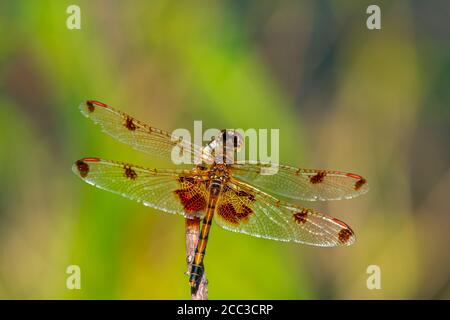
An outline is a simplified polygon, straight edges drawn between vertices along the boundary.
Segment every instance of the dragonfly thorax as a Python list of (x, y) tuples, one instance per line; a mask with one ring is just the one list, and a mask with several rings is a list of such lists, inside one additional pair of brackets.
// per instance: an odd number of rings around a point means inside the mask
[(229, 171), (226, 164), (214, 164), (209, 171), (208, 176), (208, 178), (212, 181), (219, 181), (223, 183), (228, 181), (230, 177)]

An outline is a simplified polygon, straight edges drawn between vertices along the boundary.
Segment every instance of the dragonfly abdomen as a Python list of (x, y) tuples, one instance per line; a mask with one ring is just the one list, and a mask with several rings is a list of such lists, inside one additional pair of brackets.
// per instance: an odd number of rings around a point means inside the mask
[(189, 281), (192, 289), (191, 288), (192, 294), (196, 292), (204, 271), (203, 262), (204, 256), (206, 253), (206, 247), (211, 226), (213, 217), (222, 187), (222, 182), (219, 180), (212, 180), (209, 189), (209, 197), (206, 210), (206, 214), (203, 220), (203, 222), (196, 248), (193, 262), (191, 268)]

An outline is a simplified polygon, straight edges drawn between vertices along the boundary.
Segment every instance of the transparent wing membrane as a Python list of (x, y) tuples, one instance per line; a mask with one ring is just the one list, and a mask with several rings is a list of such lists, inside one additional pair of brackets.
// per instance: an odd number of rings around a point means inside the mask
[(306, 200), (310, 201), (321, 200), (321, 201), (347, 199), (353, 198), (367, 192), (369, 188), (367, 181), (362, 177), (355, 174), (336, 171), (308, 169), (300, 169), (292, 167), (280, 165), (276, 174), (272, 175), (264, 174), (270, 171), (271, 165), (260, 163), (251, 163), (247, 164), (236, 164), (232, 165), (232, 172), (233, 176), (243, 181), (261, 189), (267, 192), (275, 195), (298, 200)]
[(204, 183), (194, 182), (191, 171), (187, 170), (149, 169), (125, 163), (95, 158), (86, 158), (76, 161), (72, 168), (75, 174), (88, 183), (102, 189), (118, 194), (122, 196), (142, 203), (146, 205), (166, 212), (184, 215), (202, 216), (204, 208), (201, 203), (202, 199), (206, 197), (207, 192)]
[(208, 155), (202, 154), (202, 148), (191, 143), (178, 138), (167, 132), (143, 123), (134, 118), (107, 105), (96, 101), (88, 101), (80, 105), (80, 109), (83, 115), (93, 120), (96, 124), (100, 125), (103, 131), (121, 142), (129, 145), (138, 150), (150, 154), (170, 158), (173, 152), (180, 155), (187, 154), (192, 162), (196, 159), (209, 159)]
[[(145, 124), (98, 101), (88, 101), (80, 106), (81, 112), (101, 127), (103, 131), (120, 141), (149, 154), (170, 158), (174, 153), (194, 161), (202, 160), (204, 164), (195, 166), (190, 170), (150, 169), (126, 163), (96, 158), (84, 158), (76, 161), (73, 167), (74, 173), (89, 184), (166, 212), (182, 215), (189, 218), (196, 217), (203, 218), (207, 210), (211, 180), (222, 184), (223, 188), (215, 207), (214, 218), (217, 224), (228, 230), (263, 238), (329, 247), (351, 245), (355, 240), (355, 235), (348, 225), (333, 217), (289, 203), (295, 200), (322, 201), (329, 200), (350, 199), (365, 193), (370, 189), (366, 180), (357, 174), (327, 170), (302, 169), (281, 165), (277, 166), (275, 175), (272, 164), (253, 162), (226, 165), (214, 163), (213, 147), (222, 140), (214, 140), (204, 148), (178, 138), (169, 133)], [(235, 148), (240, 147), (240, 141), (233, 131), (230, 140)]]
[(311, 210), (281, 202), (275, 198), (239, 181), (231, 180), (228, 184), (218, 203), (215, 218), (216, 223), (225, 229), (258, 237), (283, 241), (290, 241), (312, 245), (330, 247), (334, 246), (351, 245), (355, 240), (354, 232), (344, 222), (329, 216)]

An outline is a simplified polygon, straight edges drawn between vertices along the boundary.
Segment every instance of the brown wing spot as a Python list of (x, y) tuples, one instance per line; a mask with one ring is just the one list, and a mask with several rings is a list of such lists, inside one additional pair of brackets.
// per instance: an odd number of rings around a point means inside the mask
[(238, 197), (242, 197), (246, 198), (250, 201), (253, 202), (255, 199), (254, 195), (250, 194), (250, 193), (243, 190), (238, 190), (240, 191), (236, 191), (235, 193)]
[(124, 168), (124, 173), (125, 177), (130, 178), (128, 179), (135, 180), (137, 178), (137, 174), (129, 165), (125, 165)]
[(362, 178), (356, 182), (354, 186), (355, 191), (356, 190), (359, 190), (366, 182), (367, 181), (363, 178)]
[(220, 205), (217, 212), (223, 219), (232, 224), (238, 225), (239, 223), (243, 222), (247, 222), (248, 220), (249, 215), (253, 212), (252, 209), (245, 205), (241, 205), (240, 207), (240, 211), (237, 211), (233, 205), (233, 204), (229, 202), (225, 202)]
[(294, 214), (293, 215), (294, 221), (298, 223), (299, 224), (303, 224), (307, 222), (308, 211), (307, 209), (303, 209), (303, 210)]
[(350, 238), (353, 234), (353, 232), (349, 229), (342, 229), (339, 231), (338, 238), (340, 243), (342, 244), (346, 244)]
[(107, 105), (101, 102), (93, 100), (88, 100), (86, 103), (88, 107), (88, 111), (91, 112), (93, 112), (94, 111), (96, 106), (100, 107), (107, 108)]
[(205, 187), (202, 183), (197, 181), (194, 177), (188, 176), (179, 176), (178, 181), (182, 187), (174, 192), (178, 197), (184, 208), (184, 211), (189, 214), (198, 212), (206, 210), (207, 202), (204, 193), (201, 188)]
[(87, 101), (87, 105), (88, 111), (92, 113), (95, 109), (95, 107), (92, 101)]
[(326, 177), (326, 172), (322, 171), (318, 171), (316, 175), (310, 177), (310, 183), (315, 184), (323, 182), (325, 175)]
[(205, 197), (203, 196), (199, 193), (193, 192), (193, 190), (185, 189), (178, 189), (180, 190), (175, 190), (175, 193), (179, 198), (183, 206), (186, 213), (192, 213), (202, 211), (206, 209), (207, 203)]
[(83, 178), (87, 177), (89, 170), (89, 165), (85, 162), (83, 160), (79, 160), (75, 162), (80, 175)]
[(134, 123), (132, 118), (131, 117), (127, 117), (125, 121), (125, 126), (128, 130), (132, 131), (136, 130), (136, 125)]
[(187, 182), (191, 184), (195, 184), (195, 179), (192, 177), (180, 176), (178, 179), (179, 182), (182, 183)]

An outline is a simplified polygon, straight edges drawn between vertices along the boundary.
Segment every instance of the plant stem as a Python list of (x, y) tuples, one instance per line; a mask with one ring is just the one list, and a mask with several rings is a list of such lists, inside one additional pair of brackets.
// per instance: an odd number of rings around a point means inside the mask
[[(194, 257), (198, 239), (199, 239), (200, 229), (200, 219), (198, 218), (188, 219), (190, 218), (185, 218), (185, 227), (186, 249), (186, 258), (188, 274), (190, 274), (191, 267)], [(204, 272), (200, 282), (199, 287), (196, 293), (191, 295), (192, 300), (208, 300), (208, 283), (205, 272)]]

